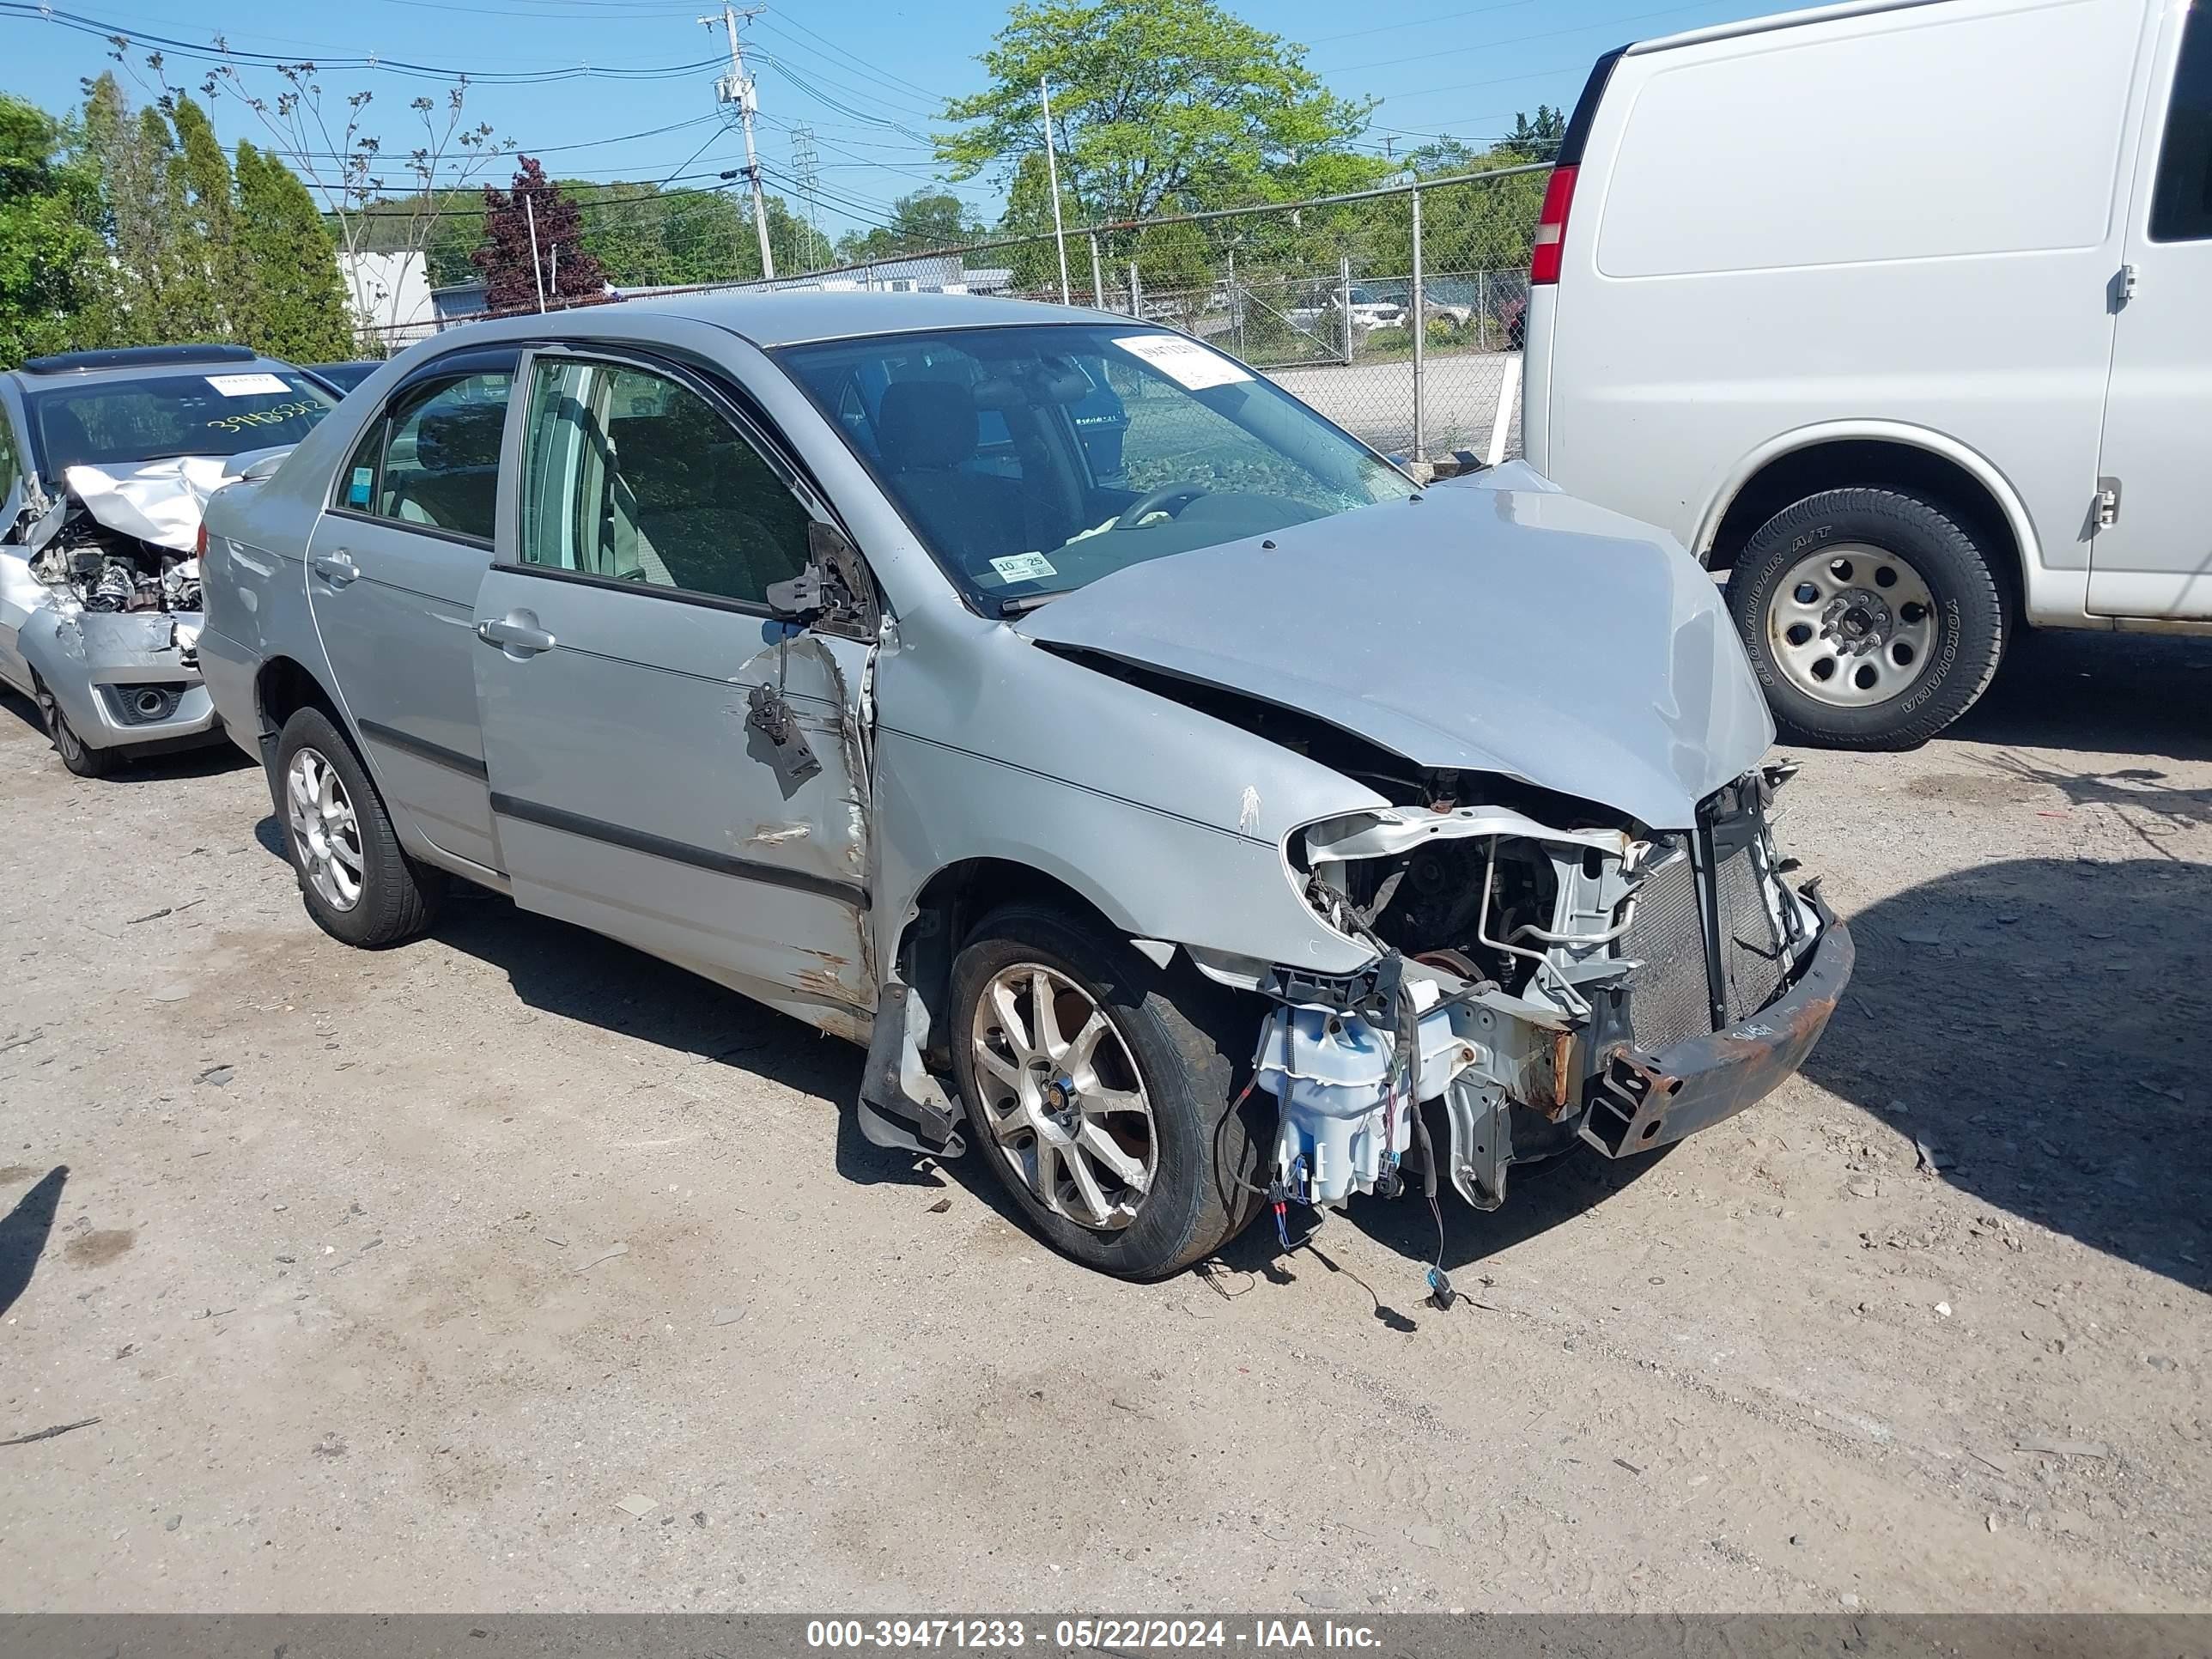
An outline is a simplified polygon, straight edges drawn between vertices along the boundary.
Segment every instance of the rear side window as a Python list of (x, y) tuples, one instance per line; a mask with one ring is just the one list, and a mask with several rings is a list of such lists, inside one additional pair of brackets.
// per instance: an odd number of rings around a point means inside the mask
[(410, 387), (364, 435), (340, 481), (337, 505), (410, 525), (489, 543), (494, 533), (500, 452), (512, 377), (506, 372), (483, 372)]
[(2188, 15), (2160, 149), (2150, 220), (2150, 236), (2154, 241), (2181, 241), (2212, 239), (2212, 25), (2207, 8), (2200, 3)]
[(3, 413), (0, 413), (0, 502), (3, 502), (14, 490), (21, 477), (21, 470), (9, 421)]

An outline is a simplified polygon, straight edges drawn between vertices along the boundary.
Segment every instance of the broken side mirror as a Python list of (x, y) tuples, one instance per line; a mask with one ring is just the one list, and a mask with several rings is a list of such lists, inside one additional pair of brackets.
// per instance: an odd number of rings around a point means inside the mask
[(816, 520), (808, 526), (808, 564), (796, 577), (768, 585), (765, 597), (772, 616), (777, 622), (866, 638), (876, 634), (879, 614), (873, 582), (857, 549), (839, 526)]

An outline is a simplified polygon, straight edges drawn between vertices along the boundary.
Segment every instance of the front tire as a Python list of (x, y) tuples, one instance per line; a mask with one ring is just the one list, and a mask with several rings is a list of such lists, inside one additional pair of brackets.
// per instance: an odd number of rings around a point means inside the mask
[(1856, 488), (1826, 491), (1796, 503), (1759, 528), (1738, 556), (1727, 586), (1726, 602), (1785, 741), (1870, 750), (1917, 747), (1954, 721), (1978, 701), (1996, 671), (2008, 632), (2005, 606), (1988, 556), (1956, 520), (1933, 501), (1896, 490)]
[(951, 1008), (952, 1066), (977, 1148), (1045, 1241), (1079, 1262), (1122, 1277), (1149, 1280), (1175, 1273), (1216, 1250), (1255, 1214), (1261, 1149), (1231, 1095), (1254, 1032), (1238, 1030), (1226, 996), (1194, 974), (1161, 971), (1124, 940), (1054, 909), (1022, 903), (984, 917), (953, 964)]
[(44, 681), (34, 680), (35, 699), (51, 741), (65, 768), (75, 775), (88, 779), (99, 779), (110, 775), (119, 763), (120, 755), (114, 749), (88, 746), (75, 731)]
[(276, 794), (288, 848), (309, 915), (331, 936), (361, 948), (380, 948), (422, 933), (432, 919), (439, 890), (437, 875), (416, 865), (403, 851), (383, 802), (349, 741), (323, 711), (309, 706), (295, 712), (284, 725), (277, 750)]

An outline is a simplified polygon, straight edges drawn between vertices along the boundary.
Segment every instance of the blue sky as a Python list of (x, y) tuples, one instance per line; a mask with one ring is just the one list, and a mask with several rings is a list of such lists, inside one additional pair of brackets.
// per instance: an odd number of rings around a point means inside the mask
[[(1594, 58), (1614, 44), (1786, 8), (1790, 0), (1408, 0), (1388, 11), (1309, 0), (1249, 0), (1230, 8), (1256, 25), (1309, 46), (1308, 63), (1341, 95), (1380, 97), (1370, 143), (1400, 153), (1438, 133), (1485, 140), (1540, 103), (1571, 106)], [(981, 88), (980, 54), (1005, 16), (1004, 8), (972, 0), (778, 0), (743, 31), (759, 89), (761, 155), (773, 190), (793, 198), (793, 126), (811, 125), (819, 160), (820, 214), (831, 234), (887, 219), (893, 198), (930, 186), (937, 173), (924, 142), (939, 100)], [(721, 26), (702, 27), (702, 0), (62, 0), (64, 10), (133, 33), (203, 45), (222, 32), (236, 49), (295, 57), (374, 57), (483, 73), (544, 71), (580, 65), (629, 72), (700, 64), (724, 54)], [(714, 117), (713, 65), (653, 78), (587, 79), (471, 88), (467, 107), (561, 176), (715, 184), (715, 173), (743, 161), (742, 140)], [(112, 66), (100, 40), (36, 17), (0, 13), (6, 88), (52, 106), (73, 100), (78, 79)], [(409, 148), (407, 100), (438, 84), (375, 70), (326, 70), (322, 79), (331, 94), (372, 89), (388, 152)], [(267, 139), (251, 112), (224, 99), (211, 109), (225, 142)], [(999, 205), (987, 179), (958, 188), (988, 222)], [(195, 85), (199, 66), (173, 60), (171, 82)]]

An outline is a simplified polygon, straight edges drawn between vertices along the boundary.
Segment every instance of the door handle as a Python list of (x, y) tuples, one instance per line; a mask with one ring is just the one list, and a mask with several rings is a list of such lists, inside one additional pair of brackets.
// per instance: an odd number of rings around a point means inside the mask
[(346, 551), (341, 550), (331, 553), (314, 556), (311, 562), (313, 568), (336, 586), (343, 586), (357, 579), (362, 573)]
[(487, 620), (477, 623), (476, 632), (480, 640), (509, 651), (526, 655), (554, 649), (556, 644), (556, 635), (541, 629), (507, 620)]

